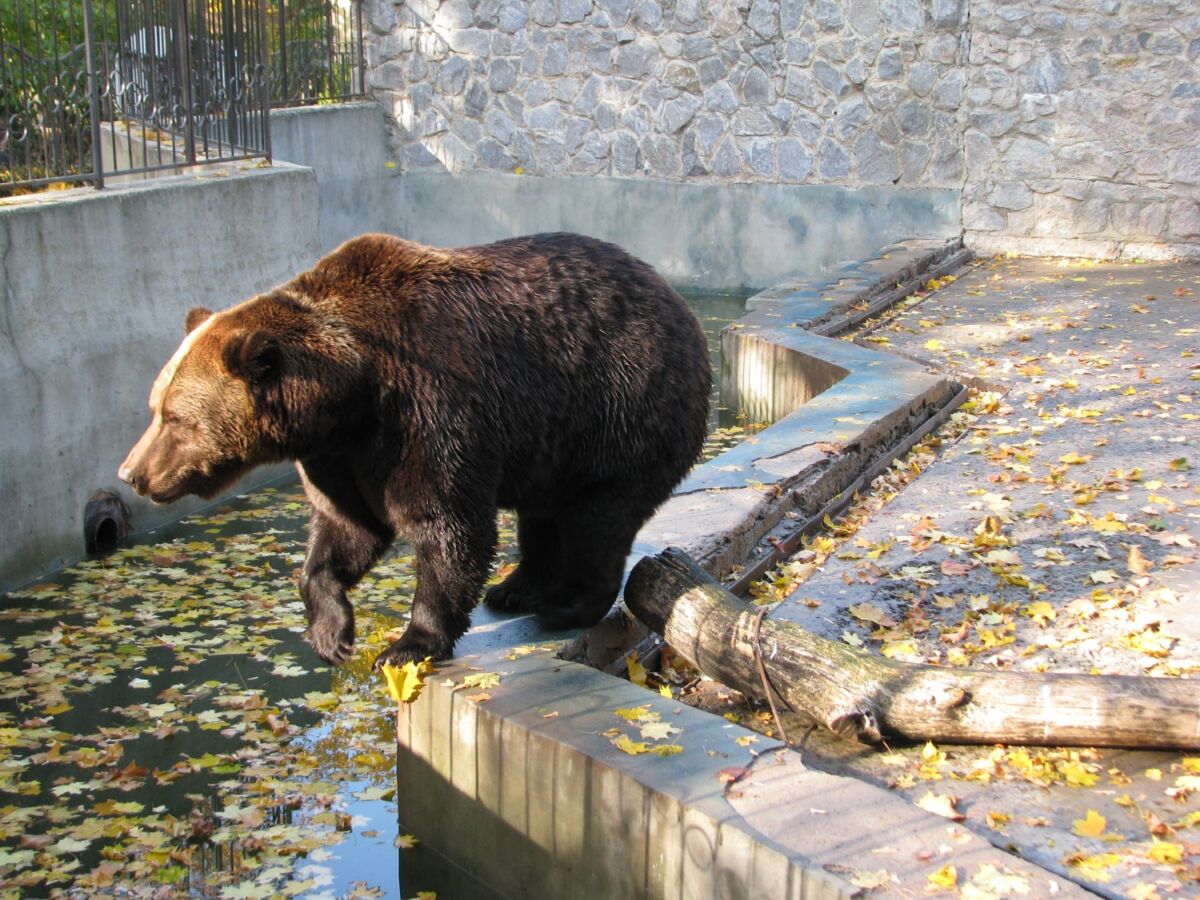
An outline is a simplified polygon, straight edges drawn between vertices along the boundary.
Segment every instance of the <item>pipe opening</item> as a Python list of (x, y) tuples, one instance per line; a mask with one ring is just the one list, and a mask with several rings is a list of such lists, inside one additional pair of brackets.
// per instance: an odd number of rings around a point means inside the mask
[(123, 543), (130, 533), (130, 519), (128, 507), (118, 495), (111, 491), (102, 490), (96, 492), (86, 504), (84, 514), (84, 536), (86, 553), (93, 557), (103, 557), (112, 553)]

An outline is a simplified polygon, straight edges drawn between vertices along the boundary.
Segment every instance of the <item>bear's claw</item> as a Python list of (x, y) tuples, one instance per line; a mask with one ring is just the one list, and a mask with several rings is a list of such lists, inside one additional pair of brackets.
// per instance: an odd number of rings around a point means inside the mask
[(342, 664), (351, 656), (354, 646), (354, 630), (353, 621), (339, 622), (331, 618), (324, 618), (313, 622), (306, 633), (305, 638), (318, 656), (327, 663), (337, 666)]

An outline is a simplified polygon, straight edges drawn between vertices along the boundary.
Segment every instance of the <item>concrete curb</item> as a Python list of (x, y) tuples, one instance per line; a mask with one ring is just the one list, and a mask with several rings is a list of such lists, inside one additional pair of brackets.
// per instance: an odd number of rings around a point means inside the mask
[[(906, 893), (924, 893), (928, 876), (943, 865), (1004, 867), (1028, 880), (1033, 896), (1089, 896), (1086, 892), (879, 788), (857, 780), (808, 770), (791, 750), (754, 759), (765, 738), (577, 662), (555, 659), (544, 643), (564, 636), (542, 633), (531, 617), (501, 619), (481, 607), (453, 665), (434, 675), (421, 698), (400, 714), (398, 771), (401, 820), (435, 848), (444, 848), (466, 871), (505, 894), (568, 897), (852, 897), (877, 872), (887, 869), (880, 886)], [(960, 253), (958, 242), (911, 242), (886, 248), (878, 259), (847, 267), (825, 285), (780, 284), (750, 299), (748, 315), (726, 331), (728, 370), (742, 377), (740, 399), (781, 417), (753, 439), (698, 468), (643, 529), (630, 562), (671, 544), (685, 549), (717, 576), (746, 559), (755, 545), (788, 514), (815, 510), (952, 395), (954, 385), (907, 360), (813, 334), (805, 328), (844, 316)], [(670, 738), (683, 749), (675, 756), (623, 752), (614, 743), (617, 733), (640, 742), (638, 729), (615, 712), (641, 706), (681, 731)], [(484, 698), (460, 688), (472, 669), (498, 673), (501, 681)], [(726, 793), (722, 770), (749, 767), (753, 770)]]

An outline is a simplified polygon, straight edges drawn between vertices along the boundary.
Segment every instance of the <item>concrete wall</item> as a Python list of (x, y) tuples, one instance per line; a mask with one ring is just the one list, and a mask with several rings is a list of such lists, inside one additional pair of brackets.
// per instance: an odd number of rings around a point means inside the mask
[[(0, 423), (0, 514), (4, 523), (0, 552), (0, 589), (11, 587), (83, 554), (82, 519), (85, 503), (94, 490), (117, 485), (116, 468), (149, 421), (146, 403), (153, 378), (182, 338), (185, 312), (193, 306), (223, 307), (282, 281), (311, 264), (318, 254), (317, 183), (311, 170), (280, 164), (270, 170), (244, 166), (98, 191), (82, 189), (28, 197), (0, 204)], [(159, 509), (122, 489), (139, 531), (199, 507), (198, 501)]]
[(273, 158), (312, 168), (317, 182), (320, 250), (329, 251), (350, 237), (373, 231), (394, 231), (395, 202), (398, 168), (389, 158), (384, 117), (378, 104), (372, 101), (275, 110), (270, 114)]
[(961, 191), (967, 241), (981, 250), (1140, 256), (1200, 256), (1200, 162), (1192, 138), (1200, 121), (1200, 16), (1189, 0), (764, 0), (368, 0), (368, 79), (390, 122), (393, 151), (406, 176), (413, 173), (522, 173), (539, 177), (616, 176), (647, 182), (829, 186), (854, 191), (870, 186), (882, 192), (907, 188)]
[(818, 272), (871, 255), (898, 234), (910, 237), (946, 237), (958, 235), (956, 191), (865, 187), (857, 191), (818, 185), (771, 186), (755, 184), (705, 185), (600, 177), (536, 177), (481, 173), (452, 176), (413, 171), (400, 178), (395, 224), (403, 236), (435, 245), (462, 245), (538, 231), (570, 230), (613, 241), (654, 265), (674, 284), (712, 289), (758, 288), (792, 277)]

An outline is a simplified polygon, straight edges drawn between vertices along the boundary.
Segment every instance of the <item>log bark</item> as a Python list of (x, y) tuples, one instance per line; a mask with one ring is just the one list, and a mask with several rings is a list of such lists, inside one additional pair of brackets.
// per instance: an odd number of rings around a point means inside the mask
[[(973, 670), (896, 662), (814, 634), (792, 623), (766, 618), (761, 622), (760, 641), (765, 667), (772, 687), (791, 709), (807, 714), (838, 734), (874, 745), (887, 738), (956, 743), (990, 743), (1133, 748), (1200, 748), (1200, 691), (1187, 679)], [(623, 594), (628, 608), (703, 673), (756, 699), (766, 699), (756, 665), (754, 629), (759, 610), (726, 591), (684, 553), (672, 548), (637, 563)]]

